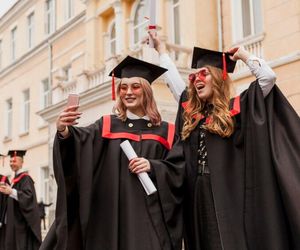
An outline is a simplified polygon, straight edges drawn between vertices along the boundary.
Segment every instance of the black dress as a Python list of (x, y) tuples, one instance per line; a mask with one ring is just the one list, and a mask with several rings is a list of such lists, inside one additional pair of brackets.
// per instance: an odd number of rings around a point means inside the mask
[[(6, 220), (5, 222), (6, 217), (7, 203), (8, 195), (7, 195), (0, 193), (0, 250), (5, 250), (5, 238), (6, 224)], [(0, 181), (9, 185), (9, 181), (7, 177), (0, 174)]]
[(40, 220), (37, 203), (35, 190), (33, 181), (29, 175), (25, 173), (21, 173), (14, 178), (12, 187), (17, 190), (18, 200), (9, 197), (7, 201), (7, 218), (6, 231), (5, 250), (38, 250), (40, 246), (41, 242), (41, 233)]
[[(54, 166), (55, 174), (58, 185), (58, 192), (56, 212), (56, 219), (40, 249), (62, 250), (66, 249), (107, 250), (167, 250), (174, 249), (174, 240), (167, 231), (162, 210), (162, 205), (159, 200), (160, 191), (148, 197), (136, 175), (131, 173), (128, 169), (128, 160), (119, 145), (125, 140), (129, 140), (138, 156), (148, 159), (163, 159), (172, 146), (174, 137), (174, 126), (164, 122), (158, 127), (143, 119), (122, 121), (115, 116), (105, 116), (86, 128), (70, 127), (71, 136), (64, 140), (56, 137), (54, 147)], [(155, 172), (149, 173), (155, 183)]]
[[(227, 139), (211, 133), (205, 132), (205, 145), (207, 152), (207, 165), (210, 174), (199, 171), (199, 146), (201, 142), (201, 125), (197, 126), (186, 140), (182, 142), (186, 165), (183, 200), (183, 205), (185, 249), (192, 250), (210, 250), (214, 249), (233, 250), (273, 250), (300, 249), (300, 205), (298, 201), (300, 196), (300, 121), (299, 117), (276, 86), (264, 100), (258, 83), (254, 82), (247, 91), (232, 101), (230, 111), (235, 121), (235, 132)], [(176, 123), (178, 134), (183, 126), (182, 114), (184, 109), (182, 104), (187, 100), (185, 91), (182, 96)]]

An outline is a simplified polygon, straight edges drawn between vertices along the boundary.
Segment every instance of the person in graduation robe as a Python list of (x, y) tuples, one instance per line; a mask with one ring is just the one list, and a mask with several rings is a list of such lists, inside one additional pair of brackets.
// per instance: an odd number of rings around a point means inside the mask
[(0, 193), (7, 195), (6, 225), (5, 246), (5, 250), (35, 250), (39, 249), (41, 242), (41, 237), (40, 220), (39, 216), (34, 183), (28, 173), (22, 170), (23, 162), (23, 158), (26, 152), (25, 150), (11, 150), (7, 153), (10, 155), (10, 163), (11, 169), (15, 172), (15, 176), (12, 182), (12, 186), (8, 185), (8, 184), (0, 186)]
[[(8, 196), (6, 194), (0, 193), (0, 250), (5, 250), (5, 244), (4, 246), (5, 240), (6, 222), (6, 218), (7, 200)], [(8, 176), (2, 175), (0, 173), (0, 185), (10, 185), (9, 181), (7, 177)], [(0, 155), (0, 156), (4, 157), (4, 155)]]
[[(300, 249), (300, 204), (297, 199), (300, 195), (300, 140), (298, 135), (300, 131), (300, 122), (299, 117), (275, 84), (276, 76), (265, 61), (247, 53), (243, 48), (233, 48), (226, 54), (199, 48), (194, 48), (192, 65), (197, 71), (190, 75), (188, 89), (181, 94), (176, 123), (176, 132), (181, 136), (184, 156), (186, 160), (185, 182), (181, 183), (184, 188), (184, 229), (185, 249), (192, 250), (210, 250), (220, 249), (227, 250)], [(244, 61), (257, 79), (240, 96), (230, 99), (230, 83), (227, 73), (234, 70), (235, 62), (238, 58)], [(168, 172), (175, 166), (169, 162), (151, 161), (151, 165), (154, 170), (167, 165)], [(180, 88), (180, 79), (172, 77), (168, 84), (177, 84)], [(157, 174), (156, 178), (158, 187), (163, 188), (165, 184)], [(174, 201), (179, 196), (173, 191)]]
[[(117, 101), (115, 105), (113, 115), (105, 115), (89, 126), (85, 127), (76, 127), (77, 121), (81, 114), (77, 110), (78, 106), (67, 107), (59, 116), (57, 120), (57, 133), (54, 144), (54, 171), (58, 187), (56, 213), (56, 218), (42, 245), (40, 250), (63, 250), (67, 249), (106, 250), (179, 250), (182, 246), (175, 246), (175, 240), (167, 231), (160, 201), (160, 190), (153, 194), (147, 195), (136, 174), (147, 172), (155, 184), (155, 177), (151, 171), (148, 159), (163, 159), (173, 145), (175, 128), (172, 124), (162, 121), (155, 102), (150, 84), (167, 70), (162, 68), (128, 56), (112, 71), (110, 75), (121, 79), (117, 89)], [(138, 160), (133, 159), (131, 164), (119, 145), (125, 140), (129, 141), (138, 156), (145, 157)], [(135, 173), (130, 172), (134, 169)]]

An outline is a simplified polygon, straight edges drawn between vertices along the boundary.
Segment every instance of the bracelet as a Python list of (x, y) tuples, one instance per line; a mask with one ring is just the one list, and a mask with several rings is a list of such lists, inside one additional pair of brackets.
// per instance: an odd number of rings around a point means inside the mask
[(62, 133), (67, 129), (67, 126), (64, 126), (66, 127), (62, 130), (57, 130), (57, 132)]

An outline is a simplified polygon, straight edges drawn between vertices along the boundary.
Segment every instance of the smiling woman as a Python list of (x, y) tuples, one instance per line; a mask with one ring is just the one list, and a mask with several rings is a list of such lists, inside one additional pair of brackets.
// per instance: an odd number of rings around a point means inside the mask
[[(172, 232), (168, 232), (166, 225), (164, 212), (160, 200), (160, 196), (166, 196), (167, 189), (147, 196), (136, 174), (148, 172), (154, 183), (159, 171), (153, 172), (150, 167), (149, 159), (164, 159), (173, 145), (174, 135), (174, 125), (162, 121), (155, 102), (150, 84), (167, 70), (157, 66), (128, 56), (118, 65), (114, 68), (110, 75), (119, 78), (120, 82), (117, 89), (117, 97), (113, 115), (106, 115), (87, 127), (75, 127), (81, 114), (76, 110), (78, 106), (67, 107), (62, 111), (57, 120), (57, 134), (54, 145), (54, 170), (58, 185), (58, 194), (55, 221), (40, 250), (50, 249), (63, 250), (68, 249), (77, 250), (81, 249), (96, 250), (100, 249), (121, 250), (172, 250), (181, 250), (181, 228), (173, 225)], [(138, 157), (129, 162), (127, 158), (121, 149), (120, 144), (125, 140), (129, 140)], [(168, 204), (168, 218), (176, 220), (179, 214), (170, 215), (175, 208)], [(177, 166), (183, 165), (183, 160)]]

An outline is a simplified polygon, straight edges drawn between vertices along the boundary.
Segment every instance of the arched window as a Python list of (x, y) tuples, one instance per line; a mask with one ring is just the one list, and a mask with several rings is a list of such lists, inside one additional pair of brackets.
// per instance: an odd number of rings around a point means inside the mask
[(145, 17), (149, 17), (149, 0), (145, 1), (146, 0), (142, 0), (138, 5), (135, 12), (134, 19), (133, 29), (134, 37), (134, 44), (136, 44), (141, 41), (142, 38), (146, 36), (146, 27), (148, 24), (148, 19)]
[(115, 55), (116, 53), (116, 31), (115, 22), (113, 22), (110, 28), (109, 33), (109, 47), (110, 53), (111, 55)]

